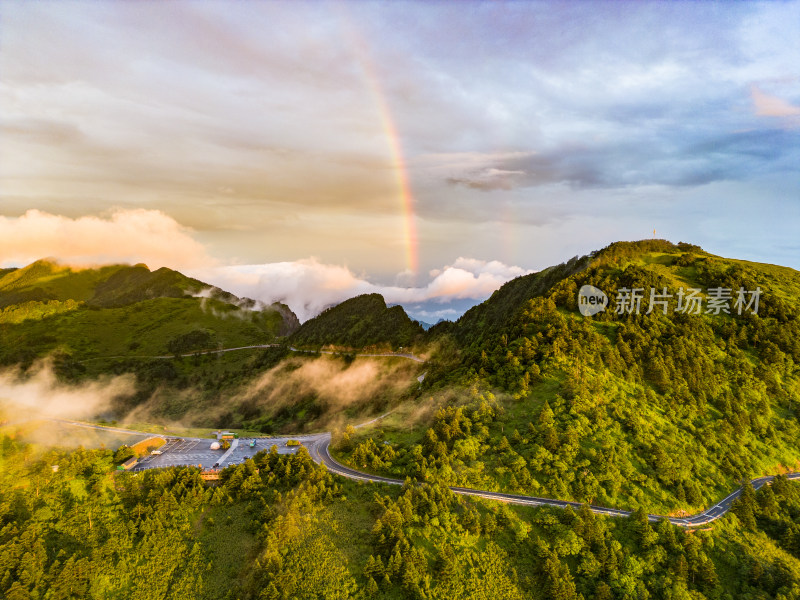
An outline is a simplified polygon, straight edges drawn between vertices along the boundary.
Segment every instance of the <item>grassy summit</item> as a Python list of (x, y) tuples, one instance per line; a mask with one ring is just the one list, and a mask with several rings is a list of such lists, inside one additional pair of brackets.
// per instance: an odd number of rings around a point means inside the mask
[(98, 306), (124, 305), (141, 300), (158, 297), (181, 297), (193, 291), (198, 291), (209, 286), (198, 281), (187, 277), (178, 272), (163, 267), (152, 273), (145, 265), (115, 265), (86, 269), (74, 269), (46, 259), (37, 261), (21, 269), (12, 269), (0, 274), (0, 307), (27, 301), (61, 301), (72, 300)]

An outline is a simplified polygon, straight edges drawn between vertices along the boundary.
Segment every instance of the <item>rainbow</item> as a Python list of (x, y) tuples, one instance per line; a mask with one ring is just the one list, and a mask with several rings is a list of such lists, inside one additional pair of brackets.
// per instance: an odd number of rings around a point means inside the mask
[(411, 189), (401, 141), (384, 95), (382, 94), (377, 79), (372, 78), (372, 88), (380, 114), (383, 130), (388, 141), (392, 160), (392, 168), (395, 174), (396, 182), (402, 205), (404, 220), (404, 235), (406, 251), (406, 267), (412, 274), (416, 274), (418, 269), (418, 243), (416, 229), (416, 219), (414, 209), (414, 200)]
[(382, 129), (388, 143), (391, 160), (391, 167), (394, 173), (398, 194), (400, 199), (404, 222), (404, 238), (407, 270), (416, 276), (418, 269), (418, 242), (416, 228), (416, 217), (414, 207), (414, 201), (401, 139), (397, 131), (396, 125), (369, 53), (363, 40), (358, 34), (352, 22), (344, 12), (344, 7), (340, 5), (339, 13), (349, 34), (365, 82), (370, 92), (378, 111)]

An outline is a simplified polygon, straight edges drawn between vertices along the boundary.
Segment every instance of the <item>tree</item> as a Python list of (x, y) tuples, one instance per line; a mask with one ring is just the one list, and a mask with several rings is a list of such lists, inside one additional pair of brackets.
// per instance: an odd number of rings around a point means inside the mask
[(613, 600), (614, 596), (612, 591), (609, 585), (605, 582), (601, 581), (597, 585), (595, 589), (594, 600)]
[(560, 563), (556, 555), (551, 554), (544, 564), (545, 589), (547, 594), (547, 598), (554, 600), (576, 600), (578, 598), (574, 582), (567, 565)]
[(451, 545), (445, 545), (440, 549), (437, 560), (437, 570), (439, 574), (439, 578), (445, 583), (455, 581), (458, 576), (458, 567), (454, 550)]
[(348, 425), (345, 430), (343, 434), (340, 442), (339, 447), (343, 452), (351, 452), (353, 449), (353, 445), (352, 436), (354, 436), (357, 430), (352, 425)]
[(127, 445), (122, 445), (115, 451), (113, 456), (113, 460), (115, 464), (122, 464), (122, 463), (136, 455), (135, 451)]
[(743, 487), (741, 494), (733, 503), (732, 510), (747, 529), (754, 530), (756, 527), (755, 513), (757, 508), (755, 497), (755, 492), (751, 483), (748, 481)]
[(25, 589), (18, 581), (13, 583), (11, 587), (8, 591), (6, 595), (7, 600), (30, 600), (31, 596), (27, 589)]
[(673, 572), (678, 579), (682, 581), (687, 581), (689, 568), (686, 558), (682, 553), (673, 561)]
[(380, 556), (376, 558), (371, 554), (368, 558), (363, 571), (365, 577), (380, 579), (383, 575), (385, 570)]
[(370, 576), (367, 581), (366, 589), (366, 593), (368, 598), (377, 598), (379, 593), (379, 589), (377, 584), (375, 580)]

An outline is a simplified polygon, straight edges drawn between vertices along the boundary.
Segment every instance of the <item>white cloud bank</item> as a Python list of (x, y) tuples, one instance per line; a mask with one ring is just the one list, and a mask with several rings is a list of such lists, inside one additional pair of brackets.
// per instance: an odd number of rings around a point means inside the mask
[[(208, 254), (204, 246), (192, 238), (191, 231), (163, 212), (143, 209), (130, 210), (116, 209), (105, 218), (96, 216), (67, 217), (31, 209), (19, 217), (0, 216), (0, 266), (23, 266), (41, 258), (52, 257), (69, 265), (84, 266), (117, 263), (146, 263), (151, 269), (167, 266), (238, 295), (268, 303), (285, 302), (302, 321), (313, 317), (325, 308), (360, 294), (381, 293), (389, 304), (434, 304), (437, 309), (430, 315), (457, 316), (447, 304), (456, 301), (483, 300), (508, 280), (531, 272), (522, 268), (501, 263), (460, 257), (451, 264), (429, 272), (429, 282), (423, 286), (385, 285), (377, 284), (355, 274), (347, 267), (321, 263), (315, 258), (255, 265), (223, 265)], [(409, 274), (401, 272), (396, 280), (400, 282)], [(430, 314), (419, 309), (419, 314)]]
[(0, 266), (16, 266), (25, 265), (42, 258), (53, 257), (65, 263), (81, 266), (116, 263), (146, 263), (151, 269), (166, 266), (181, 270), (216, 263), (207, 253), (204, 247), (191, 237), (191, 231), (160, 210), (133, 209), (112, 211), (107, 218), (92, 216), (82, 216), (75, 219), (31, 209), (19, 217), (0, 216)]
[(254, 265), (241, 265), (192, 270), (190, 275), (238, 295), (252, 298), (268, 303), (278, 301), (286, 303), (302, 321), (309, 319), (328, 307), (359, 294), (380, 293), (390, 305), (429, 302), (445, 304), (454, 300), (473, 299), (477, 301), (483, 300), (508, 280), (532, 272), (515, 266), (509, 266), (497, 261), (485, 261), (460, 257), (452, 264), (430, 272), (431, 281), (420, 287), (375, 284), (356, 275), (346, 267), (321, 263), (313, 258), (296, 261)]

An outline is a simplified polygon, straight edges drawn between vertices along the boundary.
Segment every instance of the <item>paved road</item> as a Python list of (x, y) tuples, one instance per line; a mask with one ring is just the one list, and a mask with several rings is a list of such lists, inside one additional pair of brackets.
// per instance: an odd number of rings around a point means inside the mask
[[(177, 355), (179, 357), (191, 357), (197, 355), (216, 354), (249, 349), (261, 349), (279, 347), (279, 344), (264, 344), (260, 345), (255, 345), (238, 347), (221, 349), (196, 351)], [(87, 362), (95, 360), (114, 359), (139, 358), (146, 359), (172, 359), (177, 356), (173, 354), (169, 355), (121, 355), (96, 357), (82, 360), (77, 362)]]
[[(401, 486), (405, 481), (361, 472), (343, 465), (332, 458), (329, 452), (330, 434), (324, 434), (313, 440), (309, 440), (306, 445), (312, 458), (317, 462), (326, 466), (330, 471), (354, 480), (379, 482)], [(501, 501), (519, 505), (540, 506), (545, 505), (563, 508), (570, 506), (577, 510), (583, 503), (560, 500), (451, 486), (452, 491), (459, 494)], [(731, 508), (732, 502), (743, 492), (741, 487), (713, 506), (698, 514), (685, 517), (667, 517), (660, 515), (648, 514), (648, 520), (656, 523), (665, 517), (676, 526), (691, 527), (707, 524), (719, 518)], [(593, 505), (588, 505), (590, 510), (597, 514), (620, 517), (633, 515), (632, 511), (611, 508)], [(771, 475), (752, 480), (753, 488), (758, 489), (774, 479)], [(786, 474), (789, 479), (800, 479), (800, 473)]]
[(109, 426), (96, 425), (77, 421), (55, 418), (42, 417), (42, 419), (57, 423), (86, 428), (113, 432), (118, 433), (142, 436), (143, 438), (158, 436), (158, 434), (151, 433), (135, 430), (131, 430), (117, 427)]
[[(217, 354), (250, 349), (260, 349), (280, 347), (280, 344), (263, 344), (261, 345), (255, 345), (221, 349), (196, 351), (177, 355), (178, 357), (190, 357), (198, 355)], [(404, 353), (390, 352), (388, 353), (355, 353), (354, 355), (358, 357), (395, 357), (406, 358), (419, 363), (425, 363), (425, 360), (410, 353)], [(176, 355), (157, 355), (153, 356), (141, 355), (119, 355), (115, 356), (96, 357), (77, 361), (82, 363), (95, 360), (112, 359), (138, 358), (149, 359), (174, 359)], [(289, 347), (289, 351), (303, 353), (315, 353), (332, 355), (344, 353), (339, 351), (306, 350)]]
[[(395, 357), (406, 358), (419, 363), (425, 363), (425, 360), (410, 353), (389, 352), (385, 353), (354, 353), (354, 356), (361, 357)], [(337, 354), (348, 354), (350, 353), (339, 351), (313, 350), (307, 350), (299, 349), (290, 346), (290, 350), (294, 352), (313, 353), (326, 354), (330, 355)]]
[[(372, 424), (380, 420), (393, 413), (394, 409), (377, 417), (373, 419), (355, 426), (356, 429)], [(326, 435), (328, 434), (324, 434), (322, 435)]]

